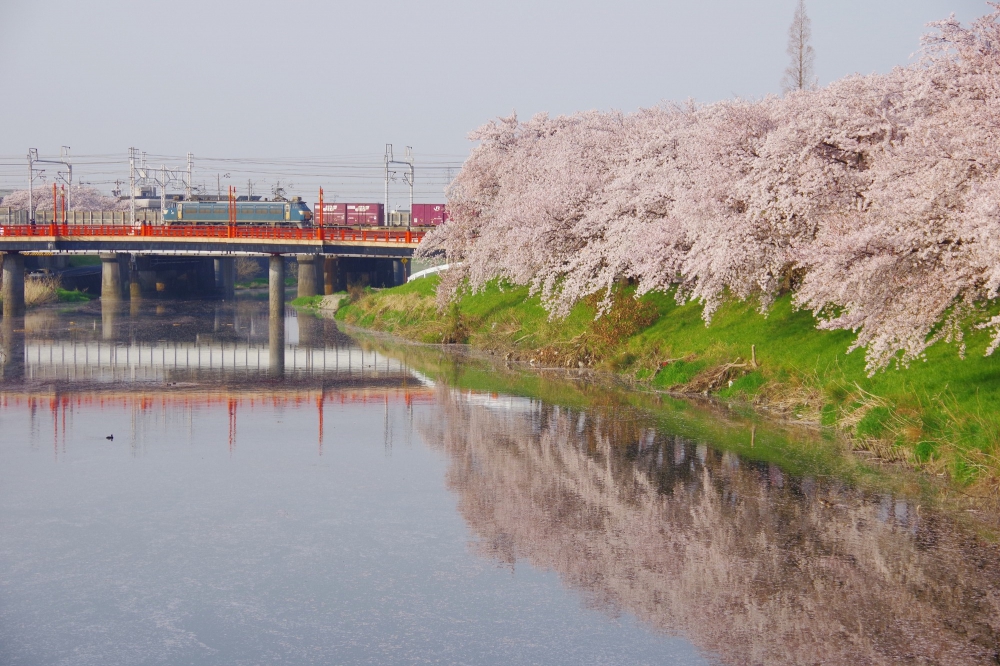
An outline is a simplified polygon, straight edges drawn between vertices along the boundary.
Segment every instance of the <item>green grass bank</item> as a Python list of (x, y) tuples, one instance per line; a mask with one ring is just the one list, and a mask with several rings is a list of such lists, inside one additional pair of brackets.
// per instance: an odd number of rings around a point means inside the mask
[(670, 294), (649, 294), (637, 300), (626, 286), (617, 293), (611, 313), (595, 320), (596, 299), (578, 304), (567, 319), (550, 320), (537, 297), (529, 297), (527, 288), (501, 288), (495, 285), (480, 294), (467, 295), (442, 313), (435, 305), (436, 277), (428, 277), (396, 288), (362, 293), (338, 311), (337, 317), (352, 324), (425, 343), (467, 343), (506, 360), (543, 368), (583, 368), (613, 372), (640, 388), (682, 394), (710, 395), (734, 405), (752, 407), (785, 420), (843, 435), (854, 449), (890, 461), (906, 463), (930, 473), (949, 477), (970, 493), (996, 498), (1000, 471), (1000, 357), (983, 357), (987, 333), (967, 337), (968, 354), (960, 360), (955, 346), (940, 344), (929, 349), (927, 360), (904, 368), (890, 368), (868, 378), (862, 351), (846, 352), (854, 336), (846, 331), (818, 331), (811, 313), (795, 310), (788, 295), (779, 299), (764, 317), (753, 303), (731, 302), (722, 307), (706, 328), (698, 302), (678, 306)]

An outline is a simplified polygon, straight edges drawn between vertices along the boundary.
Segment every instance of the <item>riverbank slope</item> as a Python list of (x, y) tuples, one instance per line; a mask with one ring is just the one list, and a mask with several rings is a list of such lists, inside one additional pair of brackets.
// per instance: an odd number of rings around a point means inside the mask
[(968, 353), (962, 360), (953, 345), (937, 344), (928, 351), (926, 361), (866, 376), (862, 352), (847, 353), (853, 336), (847, 331), (818, 331), (811, 313), (794, 310), (789, 296), (780, 297), (764, 317), (753, 303), (732, 302), (723, 306), (706, 328), (697, 302), (678, 306), (670, 294), (650, 293), (637, 300), (626, 286), (619, 291), (610, 314), (595, 320), (596, 301), (579, 303), (565, 320), (552, 320), (526, 288), (501, 288), (491, 284), (482, 294), (466, 295), (442, 313), (435, 304), (436, 276), (398, 287), (365, 294), (339, 310), (338, 317), (350, 323), (426, 343), (467, 343), (513, 362), (523, 362), (538, 368), (587, 368), (614, 372), (639, 387), (679, 394), (710, 395), (736, 405), (763, 410), (793, 422), (836, 431), (848, 438), (853, 448), (951, 478), (973, 493), (995, 495), (1000, 474), (1000, 358), (982, 356), (988, 341), (986, 333), (967, 338)]

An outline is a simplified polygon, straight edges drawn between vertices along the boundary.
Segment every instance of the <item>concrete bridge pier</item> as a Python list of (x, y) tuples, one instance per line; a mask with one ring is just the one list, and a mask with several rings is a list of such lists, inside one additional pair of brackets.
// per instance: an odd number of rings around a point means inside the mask
[(139, 271), (138, 257), (133, 255), (130, 259), (129, 266), (129, 292), (130, 302), (136, 303), (142, 300), (142, 286)]
[(141, 279), (139, 274), (137, 258), (133, 256), (129, 265), (129, 298), (130, 316), (135, 317), (139, 316), (143, 299)]
[(0, 293), (3, 303), (2, 309), (4, 318), (17, 317), (23, 316), (25, 312), (24, 285), (24, 256), (18, 252), (7, 252), (2, 254), (2, 293)]
[(141, 293), (146, 294), (150, 294), (156, 292), (156, 272), (153, 266), (151, 257), (143, 255), (136, 257), (137, 271), (137, 277), (140, 284)]
[(318, 259), (317, 255), (297, 255), (298, 271), (298, 285), (297, 298), (316, 296), (318, 292), (317, 287), (317, 271)]
[(119, 255), (115, 253), (102, 253), (99, 255), (102, 262), (102, 272), (101, 297), (102, 303), (118, 303), (122, 301), (123, 297), (123, 288)]
[(285, 300), (285, 265), (283, 256), (276, 254), (270, 256), (269, 265), (269, 367), (271, 376), (283, 377), (285, 368), (285, 358), (284, 354), (285, 340), (285, 324), (284, 320)]
[(393, 286), (398, 286), (406, 283), (409, 276), (409, 262), (405, 259), (400, 260), (393, 260)]
[(338, 266), (336, 257), (325, 257), (323, 263), (324, 285), (324, 294), (329, 295), (335, 293), (337, 286), (337, 274)]
[(216, 278), (216, 284), (224, 300), (234, 300), (235, 296), (236, 269), (235, 262), (235, 258), (231, 257), (223, 257), (215, 260)]
[(23, 378), (25, 373), (25, 363), (24, 359), (25, 343), (24, 321), (20, 317), (16, 318), (6, 314), (0, 322), (0, 379), (6, 380)]
[(214, 294), (216, 290), (215, 268), (214, 259), (210, 257), (206, 257), (199, 260), (197, 266), (197, 283), (199, 292), (203, 294)]

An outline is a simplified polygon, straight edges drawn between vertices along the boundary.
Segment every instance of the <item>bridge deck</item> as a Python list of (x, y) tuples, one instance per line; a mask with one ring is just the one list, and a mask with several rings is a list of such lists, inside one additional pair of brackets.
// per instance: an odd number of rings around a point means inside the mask
[(409, 257), (425, 236), (424, 231), (378, 227), (368, 229), (324, 227), (301, 229), (296, 228), (240, 225), (232, 226), (188, 225), (81, 225), (48, 224), (44, 225), (0, 225), (0, 251), (67, 253), (130, 252), (148, 254), (253, 255), (282, 254), (322, 254), (346, 256)]

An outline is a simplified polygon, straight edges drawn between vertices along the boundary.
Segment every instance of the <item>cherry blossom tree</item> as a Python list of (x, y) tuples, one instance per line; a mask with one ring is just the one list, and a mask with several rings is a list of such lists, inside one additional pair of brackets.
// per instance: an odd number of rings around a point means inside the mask
[(803, 249), (799, 260), (808, 271), (795, 300), (820, 316), (823, 328), (848, 328), (859, 332), (854, 347), (866, 347), (870, 369), (882, 367), (896, 357), (904, 363), (920, 357), (929, 345), (943, 339), (961, 343), (966, 329), (978, 325), (993, 329), (992, 353), (1000, 340), (1000, 322), (984, 315), (983, 305), (997, 297), (999, 248), (995, 240), (1000, 222), (997, 193), (1000, 170), (1000, 145), (994, 129), (1000, 117), (997, 81), (1000, 74), (1000, 11), (995, 11), (966, 29), (953, 19), (934, 24), (938, 31), (925, 38), (925, 56), (919, 65), (893, 73), (897, 85), (887, 88), (886, 77), (873, 77), (885, 94), (883, 146), (867, 159), (870, 185), (860, 196), (858, 209), (828, 216), (811, 245)]
[(470, 136), (479, 143), (448, 190), (451, 220), (431, 234), (420, 249), (424, 255), (444, 254), (456, 268), (447, 273), (438, 292), (443, 303), (465, 288), (477, 290), (494, 280), (531, 287), (554, 317), (564, 316), (578, 300), (603, 291), (602, 313), (616, 281), (634, 281), (638, 293), (674, 289), (678, 299), (702, 301), (706, 323), (725, 298), (756, 299), (763, 312), (780, 292), (791, 289), (796, 305), (813, 311), (821, 328), (855, 330), (854, 348), (865, 348), (870, 371), (920, 358), (928, 346), (942, 340), (962, 343), (965, 333), (977, 327), (993, 330), (992, 352), (1000, 343), (1000, 317), (987, 316), (985, 306), (1000, 293), (1000, 88), (1000, 5), (991, 3), (993, 11), (965, 28), (953, 18), (933, 24), (918, 62), (883, 75), (851, 76), (823, 88), (755, 101), (731, 100), (709, 105), (665, 105), (631, 114), (590, 112), (552, 118), (542, 114), (522, 122), (515, 115), (488, 123)]
[[(72, 186), (71, 207), (67, 210), (84, 211), (112, 210), (117, 211), (127, 210), (129, 205), (128, 201), (121, 201), (113, 197), (104, 196), (98, 189), (81, 186)], [(17, 190), (3, 197), (0, 206), (21, 210), (28, 210), (29, 190)], [(52, 209), (52, 195), (51, 186), (42, 185), (33, 190), (33, 209)]]

